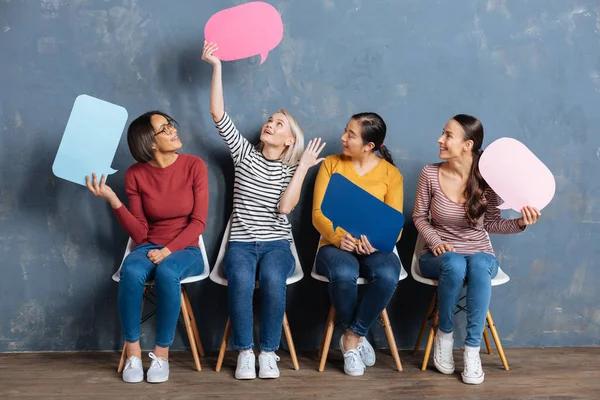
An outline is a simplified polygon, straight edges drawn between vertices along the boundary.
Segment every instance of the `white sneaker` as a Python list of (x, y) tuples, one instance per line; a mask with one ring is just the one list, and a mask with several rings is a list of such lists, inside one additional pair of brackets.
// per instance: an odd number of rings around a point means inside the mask
[(367, 341), (366, 337), (362, 337), (363, 341), (358, 344), (357, 349), (363, 362), (365, 366), (370, 367), (374, 365), (376, 360), (376, 357), (374, 349), (371, 344)]
[(256, 378), (255, 356), (253, 350), (249, 348), (249, 350), (240, 351), (238, 357), (237, 361), (237, 365), (235, 373), (235, 378), (241, 380), (252, 379)]
[(344, 334), (340, 338), (340, 349), (344, 357), (344, 371), (347, 375), (352, 376), (362, 376), (367, 368), (361, 358), (360, 352), (356, 349), (352, 349), (345, 351), (343, 347), (343, 342)]
[(484, 380), (484, 373), (482, 369), (481, 361), (479, 352), (479, 348), (468, 348), (468, 346), (465, 346), (464, 357), (464, 369), (462, 373), (462, 379), (464, 383), (469, 384), (481, 384)]
[(281, 359), (273, 352), (261, 352), (258, 357), (259, 361), (259, 378), (264, 379), (275, 378), (279, 378), (280, 372), (278, 368), (277, 363)]
[(143, 381), (144, 375), (142, 364), (142, 360), (138, 357), (132, 355), (126, 362), (122, 375), (123, 381), (129, 383), (138, 383)]
[(434, 342), (434, 365), (442, 374), (452, 374), (455, 369), (455, 365), (453, 357), (453, 338), (452, 333), (449, 334), (445, 334), (438, 331), (435, 336)]
[(156, 357), (154, 353), (150, 352), (148, 356), (152, 359), (150, 367), (147, 372), (147, 379), (146, 377), (148, 383), (159, 383), (166, 382), (169, 377), (169, 363), (162, 358)]

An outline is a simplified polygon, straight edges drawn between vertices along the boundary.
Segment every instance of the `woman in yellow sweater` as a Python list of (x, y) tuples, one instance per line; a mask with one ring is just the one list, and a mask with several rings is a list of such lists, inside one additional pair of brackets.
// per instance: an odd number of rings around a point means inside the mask
[[(371, 245), (367, 237), (355, 238), (339, 226), (334, 230), (332, 222), (321, 212), (321, 206), (331, 175), (335, 173), (339, 173), (360, 187), (398, 211), (402, 211), (403, 203), (403, 177), (393, 163), (391, 155), (383, 144), (386, 134), (386, 125), (382, 118), (374, 113), (362, 113), (352, 116), (345, 128), (341, 140), (343, 148), (342, 154), (328, 156), (321, 166), (315, 182), (312, 220), (315, 227), (322, 236), (316, 260), (316, 271), (329, 279), (329, 294), (339, 322), (347, 331), (340, 337), (340, 349), (344, 356), (344, 370), (346, 374), (353, 376), (363, 375), (367, 366), (372, 366), (375, 362), (375, 352), (365, 337), (372, 324), (390, 301), (398, 282), (400, 271), (400, 262), (396, 254), (380, 252)], [(370, 281), (363, 298), (359, 302), (357, 282), (359, 275)], [(365, 210), (365, 218), (369, 218), (369, 210)]]

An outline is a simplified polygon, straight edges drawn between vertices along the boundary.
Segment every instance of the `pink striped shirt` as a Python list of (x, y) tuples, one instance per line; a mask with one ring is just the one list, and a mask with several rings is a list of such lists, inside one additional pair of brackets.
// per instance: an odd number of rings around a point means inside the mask
[(486, 189), (483, 196), (488, 202), (487, 209), (475, 226), (470, 225), (467, 218), (464, 203), (457, 203), (449, 199), (442, 189), (439, 182), (439, 170), (441, 163), (426, 165), (421, 172), (418, 182), (413, 218), (416, 227), (425, 240), (426, 244), (421, 254), (429, 252), (440, 244), (445, 243), (452, 245), (457, 253), (466, 254), (473, 254), (479, 252), (494, 254), (488, 234), (509, 234), (518, 233), (524, 231), (519, 226), (516, 219), (508, 220), (501, 217), (501, 212), (497, 207), (501, 201), (500, 197), (490, 188)]

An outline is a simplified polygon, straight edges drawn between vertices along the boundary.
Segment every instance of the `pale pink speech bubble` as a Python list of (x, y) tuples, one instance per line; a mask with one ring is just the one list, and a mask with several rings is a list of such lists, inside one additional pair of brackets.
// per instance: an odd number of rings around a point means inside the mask
[(482, 154), (479, 163), (479, 168), (483, 177), (492, 189), (503, 199), (504, 203), (498, 207), (503, 210), (512, 209), (519, 212), (524, 206), (532, 206), (541, 210), (549, 204), (555, 193), (556, 185), (554, 177), (550, 170), (520, 141), (510, 138), (500, 138), (489, 145)]
[(218, 12), (211, 17), (205, 27), (205, 41), (215, 43), (219, 49), (213, 54), (221, 60), (232, 61), (261, 54), (261, 64), (266, 60), (268, 53), (280, 43), (283, 35), (283, 24), (279, 13), (276, 8), (268, 3), (256, 1), (229, 8)]

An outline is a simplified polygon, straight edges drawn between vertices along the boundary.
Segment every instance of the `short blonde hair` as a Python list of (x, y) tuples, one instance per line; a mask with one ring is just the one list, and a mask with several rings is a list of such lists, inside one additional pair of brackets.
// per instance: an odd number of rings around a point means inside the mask
[[(288, 166), (294, 166), (298, 164), (304, 149), (304, 134), (302, 129), (297, 121), (290, 112), (282, 108), (276, 112), (285, 115), (289, 123), (292, 135), (295, 139), (295, 142), (286, 148), (282, 154), (280, 159), (282, 163)], [(262, 151), (264, 145), (262, 142), (257, 145), (257, 150)]]

